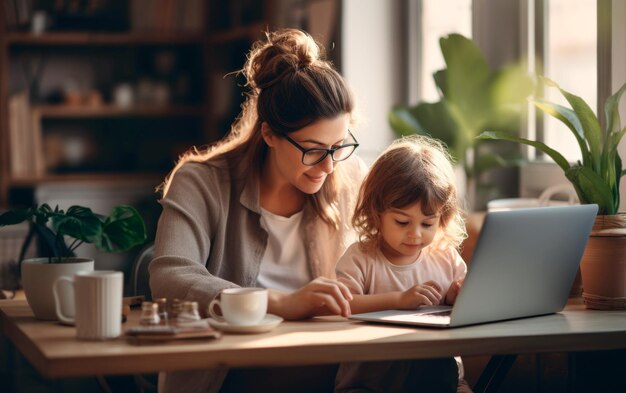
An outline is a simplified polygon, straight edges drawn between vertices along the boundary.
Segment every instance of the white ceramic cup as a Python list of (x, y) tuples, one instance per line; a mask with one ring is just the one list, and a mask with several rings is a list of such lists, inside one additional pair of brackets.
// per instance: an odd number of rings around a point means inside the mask
[[(548, 187), (544, 190), (538, 198), (515, 198), (497, 199), (487, 202), (487, 209), (489, 212), (500, 211), (504, 211), (522, 208), (533, 208), (549, 206), (557, 206), (578, 204), (579, 202), (577, 195), (573, 187), (569, 184), (559, 184)], [(552, 200), (552, 196), (561, 194), (567, 197), (567, 201), (556, 200)]]
[[(250, 326), (255, 325), (262, 321), (267, 312), (268, 294), (267, 289), (261, 288), (230, 288), (222, 291), (219, 299), (212, 300), (208, 307), (208, 313), (215, 319), (219, 321), (226, 321), (229, 325), (244, 326)], [(214, 309), (216, 305), (219, 305), (223, 316), (218, 315)]]
[[(58, 317), (61, 322), (76, 325), (78, 338), (89, 340), (104, 340), (118, 337), (121, 333), (122, 298), (123, 292), (123, 273), (115, 271), (95, 271), (91, 272), (79, 273), (71, 277), (58, 277), (53, 286), (53, 294), (55, 299), (56, 311)], [(75, 317), (72, 318), (63, 314), (60, 308), (59, 295), (60, 286), (69, 284), (74, 290)]]

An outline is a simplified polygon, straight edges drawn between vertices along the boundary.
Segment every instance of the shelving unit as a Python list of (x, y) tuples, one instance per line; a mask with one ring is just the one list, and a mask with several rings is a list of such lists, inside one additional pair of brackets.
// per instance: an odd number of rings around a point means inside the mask
[(104, 105), (97, 107), (82, 107), (63, 105), (37, 105), (32, 107), (32, 111), (44, 119), (53, 118), (64, 118), (68, 119), (81, 118), (144, 117), (152, 117), (156, 118), (163, 117), (180, 117), (195, 116), (200, 117), (204, 116), (203, 106), (197, 105), (180, 105), (158, 106), (136, 106), (129, 108), (122, 108), (110, 105)]
[(20, 187), (32, 187), (42, 183), (67, 183), (86, 182), (104, 184), (110, 184), (114, 186), (128, 184), (137, 184), (137, 182), (148, 182), (156, 185), (163, 180), (163, 174), (160, 172), (138, 172), (136, 173), (114, 172), (108, 173), (89, 173), (54, 175), (46, 175), (39, 177), (31, 177), (13, 178), (11, 182), (11, 186)]
[[(0, 5), (0, 165), (0, 209), (21, 204), (24, 190), (34, 189), (43, 184), (95, 183), (117, 185), (145, 184), (152, 188), (161, 182), (179, 155), (190, 147), (206, 145), (222, 137), (237, 114), (243, 98), (239, 92), (241, 81), (235, 77), (224, 79), (224, 75), (242, 67), (249, 44), (271, 26), (270, 8), (280, 1), (265, 0), (260, 2), (204, 0), (194, 2), (200, 9), (202, 24), (191, 31), (169, 27), (140, 30), (133, 28), (132, 0), (103, 2), (128, 7), (127, 28), (108, 31), (64, 30), (60, 25), (39, 34), (31, 33), (28, 25), (11, 26), (9, 13), (13, 0), (1, 0)], [(141, 1), (145, 7), (156, 7), (145, 12), (160, 23), (166, 12), (177, 12), (175, 7), (188, 7), (172, 0)], [(140, 87), (146, 80), (167, 90), (160, 102), (138, 102)], [(73, 102), (64, 84), (71, 83), (72, 67), (78, 76), (81, 94), (96, 96), (91, 104)], [(115, 105), (115, 87), (122, 84), (131, 85), (136, 102), (129, 105)], [(22, 90), (30, 97), (18, 111), (24, 119), (19, 124), (12, 98)], [(175, 61), (169, 72), (160, 74), (155, 70), (159, 61)], [(58, 2), (42, 0), (33, 4), (43, 4), (50, 16)], [(26, 163), (24, 171), (16, 170), (15, 162), (26, 161), (37, 157), (39, 164)], [(185, 94), (178, 94), (176, 89), (186, 84)], [(19, 197), (12, 196), (17, 188)]]
[[(0, 210), (31, 202), (24, 196), (51, 185), (84, 186), (105, 184), (147, 188), (148, 192), (161, 182), (180, 154), (193, 146), (203, 146), (217, 140), (227, 133), (240, 110), (243, 78), (231, 73), (242, 67), (251, 43), (262, 36), (264, 31), (282, 27), (304, 28), (329, 47), (340, 45), (341, 0), (90, 0), (78, 2), (67, 0), (0, 0)], [(31, 24), (35, 10), (42, 10), (57, 21), (38, 34), (32, 32)], [(116, 105), (114, 88), (129, 84), (136, 94), (134, 102)], [(112, 7), (100, 18), (91, 13), (88, 20), (81, 20), (72, 7)], [(22, 127), (16, 127), (15, 96), (22, 91), (19, 110)], [(67, 85), (77, 80), (82, 95), (77, 101)], [(153, 95), (140, 95), (146, 79), (152, 83)], [(342, 63), (336, 50), (329, 54), (337, 68)], [(169, 70), (164, 74), (156, 71), (158, 62), (165, 62)], [(137, 97), (161, 97), (148, 102)], [(154, 93), (155, 84), (159, 85), (160, 94)]]
[(204, 35), (199, 33), (143, 33), (139, 32), (125, 33), (102, 33), (80, 32), (50, 32), (43, 34), (36, 34), (25, 32), (14, 32), (7, 34), (6, 41), (8, 45), (39, 46), (80, 45), (188, 45), (201, 44), (204, 39)]

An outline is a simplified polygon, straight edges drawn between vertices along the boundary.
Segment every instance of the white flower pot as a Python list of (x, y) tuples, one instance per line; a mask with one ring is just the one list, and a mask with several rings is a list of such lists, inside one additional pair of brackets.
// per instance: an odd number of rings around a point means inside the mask
[[(33, 312), (36, 318), (46, 320), (57, 320), (55, 309), (55, 304), (52, 291), (53, 284), (58, 277), (65, 276), (71, 277), (78, 272), (89, 271), (94, 271), (94, 260), (83, 258), (65, 258), (63, 263), (49, 263), (49, 258), (35, 258), (23, 260), (21, 267), (22, 285), (29, 305)], [(71, 289), (64, 287), (60, 292), (60, 302), (64, 315), (74, 316), (74, 307), (73, 298), (70, 293)]]

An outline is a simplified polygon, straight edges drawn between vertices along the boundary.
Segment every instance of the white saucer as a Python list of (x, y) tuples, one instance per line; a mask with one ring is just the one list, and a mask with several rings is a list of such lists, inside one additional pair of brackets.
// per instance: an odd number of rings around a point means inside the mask
[(211, 318), (208, 319), (209, 324), (214, 328), (218, 329), (225, 332), (234, 333), (250, 334), (253, 333), (262, 333), (267, 332), (273, 329), (280, 324), (284, 319), (280, 317), (272, 314), (267, 314), (261, 322), (255, 325), (245, 326), (231, 325), (224, 321), (219, 321), (215, 319)]

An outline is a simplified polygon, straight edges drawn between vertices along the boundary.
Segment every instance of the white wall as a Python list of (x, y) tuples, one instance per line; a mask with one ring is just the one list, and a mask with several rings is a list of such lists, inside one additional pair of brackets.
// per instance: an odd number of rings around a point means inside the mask
[(403, 54), (400, 42), (401, 16), (398, 1), (362, 0), (344, 0), (342, 16), (342, 72), (355, 93), (358, 105), (359, 123), (356, 135), (360, 143), (359, 154), (369, 165), (377, 156), (395, 137), (387, 121), (387, 114), (393, 105), (402, 101), (400, 84)]

